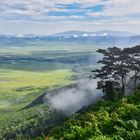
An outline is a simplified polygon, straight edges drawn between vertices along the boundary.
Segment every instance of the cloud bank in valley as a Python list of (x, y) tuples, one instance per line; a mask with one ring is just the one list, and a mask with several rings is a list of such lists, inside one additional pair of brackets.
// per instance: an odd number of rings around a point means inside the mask
[(100, 98), (101, 100), (102, 95), (101, 91), (96, 89), (96, 80), (85, 80), (81, 82), (80, 81), (78, 85), (72, 88), (64, 89), (61, 91), (55, 94), (47, 93), (45, 97), (44, 96), (44, 101), (48, 104), (50, 108), (63, 113), (67, 115), (69, 115), (74, 112), (77, 111), (83, 107), (95, 102), (97, 102)]

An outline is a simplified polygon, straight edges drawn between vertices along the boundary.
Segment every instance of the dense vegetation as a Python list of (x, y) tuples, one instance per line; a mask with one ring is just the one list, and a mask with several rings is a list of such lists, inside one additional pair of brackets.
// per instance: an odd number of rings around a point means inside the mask
[(140, 92), (137, 92), (134, 96), (129, 96), (118, 101), (101, 101), (99, 102), (95, 105), (90, 105), (83, 114), (74, 114), (67, 122), (62, 125), (55, 128), (54, 128), (49, 136), (49, 140), (139, 140), (140, 138)]
[[(10, 140), (31, 140), (29, 139), (42, 140), (46, 139), (53, 140), (124, 140), (140, 140), (140, 91), (139, 87), (140, 71), (140, 46), (136, 46), (131, 48), (120, 49), (116, 47), (106, 49), (106, 50), (99, 49), (98, 52), (103, 55), (103, 59), (99, 62), (101, 67), (101, 68), (92, 72), (96, 72), (94, 76), (99, 79), (98, 88), (102, 90), (105, 98), (96, 104), (94, 104), (82, 109), (68, 118), (59, 112), (53, 110), (49, 110), (47, 105), (43, 104), (33, 105), (30, 109), (25, 107), (34, 101), (35, 101), (36, 97), (42, 97), (43, 93), (50, 89), (61, 87), (73, 83), (72, 77), (74, 76), (72, 70), (77, 72), (77, 69), (72, 69), (77, 65), (74, 65), (68, 69), (62, 69), (50, 71), (40, 70), (20, 70), (16, 67), (17, 70), (13, 70), (13, 68), (17, 62), (10, 64), (12, 69), (3, 67), (0, 71), (0, 106), (0, 139)], [(60, 62), (65, 64), (66, 58), (74, 58), (72, 61), (79, 57), (77, 64), (83, 58), (78, 56), (83, 54), (76, 53), (76, 58), (71, 55), (74, 53), (67, 53), (71, 56), (62, 56), (60, 53), (57, 59), (51, 56), (53, 60), (63, 60)], [(35, 61), (40, 64), (41, 62), (39, 61), (31, 55), (31, 64)], [(11, 58), (8, 58), (8, 67), (11, 62)], [(125, 97), (124, 96), (131, 93), (135, 94), (133, 95)], [(1, 61), (5, 61), (5, 59), (2, 55)], [(20, 61), (17, 59), (12, 59), (12, 61)], [(20, 66), (20, 68), (24, 69), (24, 66)], [(23, 55), (20, 59), (24, 59)], [(128, 87), (131, 87), (128, 92)], [(27, 61), (29, 58), (27, 55)], [(14, 56), (9, 56), (13, 58)]]
[[(24, 116), (25, 118), (21, 124), (18, 118), (13, 120), (6, 128), (3, 128), (4, 132), (2, 136), (4, 138), (7, 140), (11, 139), (24, 140), (42, 140), (46, 139), (53, 140), (124, 140), (122, 139), (129, 140), (139, 140), (140, 136), (140, 93), (139, 91), (133, 95), (125, 97), (118, 101), (107, 101), (103, 100), (97, 103), (98, 104), (93, 104), (87, 107), (82, 109), (70, 117), (65, 117), (60, 114), (51, 114), (49, 115), (47, 109), (37, 114), (33, 117), (29, 116)], [(34, 109), (32, 108), (27, 111), (31, 111)], [(41, 105), (40, 109), (44, 107)]]
[(97, 62), (103, 65), (102, 66), (100, 69), (94, 70), (92, 71), (95, 72), (95, 78), (97, 78), (99, 79), (98, 84), (97, 83), (99, 89), (103, 89), (102, 90), (105, 95), (105, 99), (110, 100), (114, 100), (119, 99), (125, 96), (126, 95), (126, 91), (129, 90), (135, 92), (136, 92), (140, 77), (140, 45), (137, 45), (137, 46), (130, 48), (125, 48), (123, 49), (115, 47), (105, 49), (101, 49), (97, 50), (97, 52), (103, 54), (103, 58)]
[[(102, 89), (104, 96), (105, 101), (100, 102), (95, 105), (91, 105), (88, 109), (84, 115), (80, 115), (74, 116), (69, 120), (61, 126), (57, 127), (51, 132), (50, 137), (51, 140), (59, 139), (64, 140), (121, 140), (125, 139), (126, 140), (140, 140), (140, 92), (138, 88), (139, 87), (140, 73), (140, 45), (134, 47), (121, 49), (116, 47), (104, 49), (100, 49), (96, 52), (103, 54), (103, 57), (98, 63), (102, 64), (101, 68), (94, 70), (95, 74), (94, 77), (99, 79), (98, 84), (97, 83), (99, 89)], [(127, 92), (133, 91), (135, 95), (124, 98), (124, 96), (129, 94), (131, 94)]]

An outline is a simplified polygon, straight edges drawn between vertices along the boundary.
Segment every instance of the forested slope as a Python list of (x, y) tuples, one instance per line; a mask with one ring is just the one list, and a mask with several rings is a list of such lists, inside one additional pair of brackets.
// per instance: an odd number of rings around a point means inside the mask
[(94, 105), (89, 106), (84, 113), (78, 115), (75, 114), (62, 125), (57, 127), (53, 129), (49, 135), (49, 139), (52, 140), (60, 140), (58, 139), (65, 140), (125, 140), (139, 140), (140, 138), (140, 91), (138, 91), (135, 95), (126, 97), (122, 99), (119, 101), (101, 101)]

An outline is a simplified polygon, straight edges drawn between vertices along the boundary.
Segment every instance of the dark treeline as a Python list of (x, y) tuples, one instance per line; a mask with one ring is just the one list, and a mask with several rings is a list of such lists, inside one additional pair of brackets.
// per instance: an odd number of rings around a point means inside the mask
[(140, 45), (137, 45), (137, 46), (130, 48), (125, 48), (123, 49), (115, 47), (105, 49), (101, 49), (97, 50), (97, 52), (102, 54), (103, 56), (102, 60), (101, 60), (97, 62), (103, 66), (99, 69), (94, 70), (92, 71), (94, 74), (94, 78), (99, 78), (98, 84), (97, 85), (98, 89), (102, 89), (105, 99), (110, 100), (114, 100), (119, 99), (125, 96), (126, 94), (126, 90), (131, 88), (131, 91), (135, 93), (140, 80)]

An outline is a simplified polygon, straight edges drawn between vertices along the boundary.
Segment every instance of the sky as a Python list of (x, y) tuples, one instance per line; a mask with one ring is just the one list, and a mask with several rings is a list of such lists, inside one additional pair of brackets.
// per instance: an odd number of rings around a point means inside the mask
[(83, 31), (93, 32), (99, 30), (109, 30), (126, 31), (136, 33), (140, 33), (140, 0), (0, 0), (0, 34), (34, 34), (45, 35), (72, 30)]

